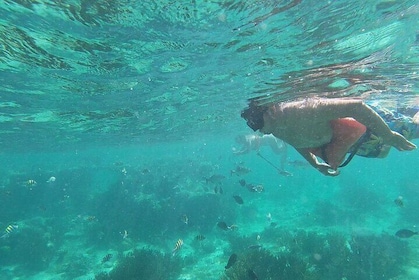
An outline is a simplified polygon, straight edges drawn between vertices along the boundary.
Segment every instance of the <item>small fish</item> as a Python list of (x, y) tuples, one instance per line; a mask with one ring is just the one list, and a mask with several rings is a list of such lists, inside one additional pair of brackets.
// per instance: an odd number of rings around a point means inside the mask
[(88, 215), (85, 219), (86, 221), (91, 222), (98, 220), (97, 219), (95, 216), (91, 215), (89, 217)]
[(272, 216), (270, 212), (266, 215), (266, 217), (269, 223), (270, 222), (272, 221)]
[(215, 186), (214, 189), (214, 193), (217, 194), (219, 189), (218, 186)]
[(230, 229), (225, 222), (221, 221), (217, 223), (217, 226), (221, 229), (225, 231), (228, 231), (226, 230)]
[(183, 241), (182, 239), (178, 239), (178, 240), (175, 244), (173, 251), (172, 249), (172, 254), (173, 256), (180, 250), (183, 245)]
[(229, 269), (231, 267), (236, 263), (237, 259), (237, 255), (233, 253), (229, 258), (227, 265), (226, 264), (225, 269)]
[(196, 236), (195, 239), (195, 240), (200, 241), (202, 241), (206, 239), (206, 237), (204, 235), (200, 234)]
[(181, 220), (184, 224), (188, 225), (189, 219), (187, 215), (185, 213), (183, 216), (182, 214)]
[(220, 185), (219, 189), (219, 193), (222, 194), (224, 193), (223, 189)]
[(242, 180), (239, 180), (239, 184), (243, 187), (247, 186), (246, 185), (246, 181), (244, 179), (240, 179)]
[(230, 175), (232, 176), (234, 174), (238, 176), (244, 175), (249, 173), (250, 172), (252, 171), (250, 169), (240, 165), (239, 165), (237, 166), (236, 167), (236, 168), (230, 171)]
[(258, 280), (258, 276), (257, 275), (254, 271), (255, 270), (249, 269), (247, 271), (248, 277), (249, 279), (254, 280)]
[(142, 170), (141, 173), (141, 174), (145, 175), (143, 174), (147, 174), (151, 172), (149, 169), (146, 168)]
[(279, 224), (275, 222), (271, 222), (270, 225), (271, 227), (275, 227)]
[(254, 192), (260, 193), (264, 191), (264, 189), (263, 185), (259, 184), (257, 185), (253, 185), (249, 186), (249, 191)]
[(101, 263), (103, 264), (107, 262), (111, 259), (113, 255), (108, 253), (108, 254), (103, 257)]
[(52, 183), (56, 181), (56, 177), (52, 176), (45, 182), (48, 183)]
[(397, 231), (395, 235), (400, 238), (409, 238), (413, 236), (414, 235), (418, 235), (419, 233), (419, 232), (415, 232), (407, 229), (402, 229), (398, 231)]
[(31, 179), (30, 178), (27, 182), (26, 180), (26, 185), (29, 186), (33, 186), (37, 185), (37, 182), (35, 180)]
[(237, 226), (239, 225), (233, 224), (227, 228), (233, 231), (239, 230), (238, 229), (239, 227)]
[(7, 226), (3, 233), (0, 237), (1, 238), (6, 238), (10, 236), (10, 234), (12, 234), (17, 228), (18, 230), (18, 225), (14, 224), (10, 224), (12, 225)]
[(220, 174), (215, 174), (209, 177), (210, 178), (205, 178), (207, 184), (210, 183), (214, 184), (218, 184), (222, 182), (221, 181), (225, 179), (225, 176)]
[(120, 233), (123, 239), (126, 239), (128, 237), (128, 233), (127, 230), (123, 230), (125, 231)]
[(262, 245), (256, 244), (252, 245), (251, 245), (246, 248), (250, 249), (261, 249), (262, 247)]
[(398, 196), (394, 201), (394, 202), (397, 206), (402, 207), (404, 206), (403, 198), (402, 196)]
[(243, 204), (244, 202), (242, 198), (238, 195), (234, 195), (233, 197), (235, 201), (239, 204)]

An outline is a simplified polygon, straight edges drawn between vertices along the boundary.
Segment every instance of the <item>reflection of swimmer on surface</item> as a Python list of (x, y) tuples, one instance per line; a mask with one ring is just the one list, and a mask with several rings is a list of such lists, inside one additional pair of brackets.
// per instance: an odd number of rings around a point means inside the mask
[(263, 158), (259, 153), (261, 147), (265, 146), (269, 147), (275, 153), (281, 157), (280, 162), (280, 167), (278, 171), (283, 175), (292, 175), (284, 169), (287, 158), (287, 146), (285, 142), (277, 138), (271, 134), (259, 135), (261, 134), (249, 134), (245, 135), (241, 135), (236, 137), (236, 142), (241, 145), (240, 149), (233, 149), (233, 153), (237, 155), (246, 154), (252, 151), (255, 151)]
[[(266, 134), (272, 134), (291, 145), (315, 168), (325, 175), (334, 176), (339, 174), (338, 168), (351, 148), (355, 150), (355, 155), (357, 148), (363, 143), (357, 144), (358, 140), (365, 134), (370, 133), (382, 139), (382, 144), (394, 147), (401, 151), (413, 150), (417, 147), (401, 134), (392, 130), (381, 116), (361, 100), (338, 98), (333, 99), (321, 98), (308, 98), (303, 100), (287, 102), (270, 102), (260, 105), (257, 98), (251, 100), (249, 106), (242, 112), (242, 116), (254, 131), (258, 130)], [(321, 163), (317, 158), (323, 159)]]

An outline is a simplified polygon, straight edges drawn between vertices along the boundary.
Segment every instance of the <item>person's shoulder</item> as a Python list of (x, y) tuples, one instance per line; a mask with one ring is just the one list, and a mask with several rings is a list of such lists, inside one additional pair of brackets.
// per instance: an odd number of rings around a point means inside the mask
[(331, 105), (350, 104), (364, 104), (364, 102), (362, 99), (352, 98), (347, 98), (339, 97), (335, 98), (317, 97), (312, 97), (301, 100), (307, 103), (317, 104), (326, 105)]
[(322, 100), (321, 98), (321, 103), (328, 105), (343, 105), (360, 104), (365, 104), (363, 100), (362, 99), (350, 98), (323, 98)]

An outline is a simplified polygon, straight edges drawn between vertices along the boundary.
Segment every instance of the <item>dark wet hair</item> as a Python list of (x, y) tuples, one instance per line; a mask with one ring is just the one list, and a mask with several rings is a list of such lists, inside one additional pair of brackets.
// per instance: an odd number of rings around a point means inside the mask
[(241, 117), (245, 119), (247, 121), (247, 125), (255, 131), (260, 129), (264, 126), (264, 122), (263, 115), (267, 110), (269, 108), (262, 106), (258, 105), (251, 101), (249, 104), (248, 108), (244, 109), (241, 113)]

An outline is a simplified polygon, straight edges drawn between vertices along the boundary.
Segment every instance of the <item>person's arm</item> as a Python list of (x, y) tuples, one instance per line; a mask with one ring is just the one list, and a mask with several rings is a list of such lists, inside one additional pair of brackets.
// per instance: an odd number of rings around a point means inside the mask
[(329, 176), (335, 176), (339, 175), (339, 171), (337, 170), (332, 170), (330, 166), (328, 164), (319, 162), (317, 159), (318, 158), (307, 149), (296, 149), (307, 161), (308, 163), (319, 171), (323, 174)]
[(249, 147), (245, 146), (244, 146), (239, 150), (233, 150), (233, 154), (238, 155), (246, 154), (250, 152)]
[(240, 136), (236, 137), (236, 142), (240, 143), (241, 145), (240, 149), (238, 150), (233, 150), (233, 154), (240, 155), (249, 153), (252, 149), (252, 143), (254, 140), (255, 136), (251, 135), (243, 135), (245, 136)]
[[(284, 141), (280, 140), (277, 141), (281, 141), (281, 151), (280, 168), (283, 170), (285, 170), (285, 166), (287, 159), (288, 154), (287, 147), (286, 143)], [(278, 144), (279, 146), (279, 143)]]

